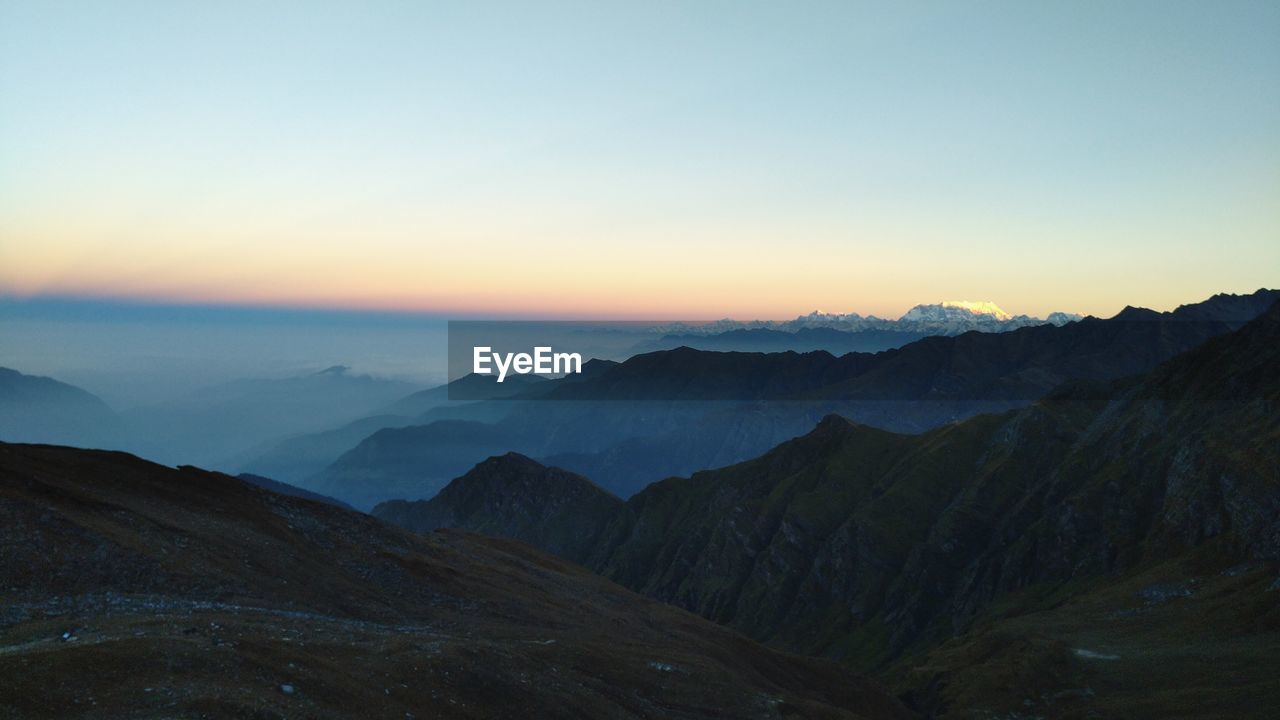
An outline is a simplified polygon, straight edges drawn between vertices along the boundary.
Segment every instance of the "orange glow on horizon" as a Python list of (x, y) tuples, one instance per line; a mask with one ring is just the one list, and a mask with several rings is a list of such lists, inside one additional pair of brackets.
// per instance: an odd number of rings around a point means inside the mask
[[(54, 299), (162, 306), (214, 307), (311, 311), (360, 312), (466, 318), (483, 317), (523, 319), (676, 321), (697, 322), (730, 318), (740, 320), (789, 320), (817, 309), (780, 310), (766, 305), (739, 304), (734, 308), (721, 305), (701, 305), (676, 299), (665, 303), (650, 303), (640, 310), (616, 297), (613, 302), (577, 305), (569, 298), (541, 298), (539, 303), (511, 295), (456, 299), (402, 296), (392, 297), (300, 295), (238, 293), (142, 292), (125, 293), (104, 285), (46, 288), (40, 292), (15, 292), (0, 286), (0, 297), (22, 300)], [(851, 308), (832, 312), (856, 312), (888, 319), (898, 319), (910, 306), (879, 311)], [(1152, 309), (1171, 310), (1178, 305), (1200, 301), (1205, 297), (1188, 297), (1177, 303)], [(1109, 318), (1122, 308), (1080, 314)], [(936, 302), (957, 307), (959, 302), (922, 298), (921, 303)], [(995, 304), (975, 301), (965, 304), (974, 308)], [(1016, 313), (1043, 317), (1049, 313)], [(1253, 290), (1238, 289), (1242, 294)]]
[[(942, 232), (919, 228), (912, 243), (891, 226), (867, 225), (841, 244), (835, 229), (802, 251), (778, 240), (783, 232), (773, 228), (683, 228), (651, 238), (643, 227), (616, 231), (607, 243), (571, 224), (539, 232), (478, 219), (473, 227), (408, 222), (311, 224), (280, 233), (254, 222), (240, 227), (222, 224), (171, 232), (132, 223), (120, 228), (90, 214), (73, 219), (10, 221), (0, 231), (15, 241), (0, 244), (0, 294), (15, 297), (74, 297), (155, 304), (183, 304), (472, 316), (658, 320), (788, 320), (815, 310), (896, 318), (917, 304), (972, 297), (971, 309), (996, 305), (1014, 315), (1046, 316), (1055, 310), (1108, 317), (1131, 303), (1162, 311), (1221, 292), (1249, 292), (1274, 284), (1260, 264), (1245, 276), (1229, 265), (1133, 275), (1128, 262), (1100, 264), (1091, 255), (1064, 255), (1050, 266), (1009, 239), (1007, 252), (969, 253), (967, 243), (941, 244)], [(984, 228), (967, 231), (991, 247), (1013, 230)], [(915, 245), (936, 243), (933, 261), (921, 264)]]

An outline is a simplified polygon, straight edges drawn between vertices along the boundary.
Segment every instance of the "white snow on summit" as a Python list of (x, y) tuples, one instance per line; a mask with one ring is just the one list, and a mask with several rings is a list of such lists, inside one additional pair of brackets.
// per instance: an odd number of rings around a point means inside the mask
[(1079, 320), (1081, 316), (1069, 313), (1053, 312), (1045, 319), (1022, 315), (1012, 315), (991, 301), (948, 300), (940, 303), (916, 305), (896, 320), (881, 319), (875, 316), (863, 316), (855, 312), (845, 313), (812, 312), (789, 321), (741, 321), (726, 319), (695, 326), (677, 324), (662, 328), (662, 332), (681, 332), (707, 335), (742, 329), (764, 329), (792, 332), (808, 329), (832, 329), (850, 332), (874, 330), (919, 333), (934, 335), (957, 335), (968, 331), (1003, 332), (1023, 327), (1048, 324), (1062, 325)]
[(979, 314), (990, 315), (999, 320), (1011, 320), (1013, 316), (1006, 312), (993, 302), (985, 301), (949, 300), (942, 303), (943, 308), (956, 308), (963, 309), (975, 314)]

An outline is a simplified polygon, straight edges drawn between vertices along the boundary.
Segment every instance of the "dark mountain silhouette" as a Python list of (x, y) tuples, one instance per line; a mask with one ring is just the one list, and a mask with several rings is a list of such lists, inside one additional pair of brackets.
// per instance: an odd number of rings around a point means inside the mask
[(490, 458), (457, 479), (430, 501), (391, 501), (378, 506), (377, 516), (418, 533), (445, 527), (466, 527), (482, 533), (518, 539), (565, 557), (578, 557), (589, 551), (597, 529), (597, 519), (621, 505), (621, 501), (583, 477), (557, 468), (547, 467), (516, 453)]
[(740, 328), (712, 334), (671, 334), (638, 346), (640, 352), (688, 347), (701, 350), (749, 352), (809, 352), (822, 350), (836, 355), (852, 352), (877, 352), (900, 347), (933, 334), (924, 332), (873, 329), (852, 331), (821, 327), (804, 327), (793, 331), (764, 328)]
[(233, 478), (188, 467), (170, 469), (119, 453), (0, 443), (0, 588), (0, 714), (9, 717), (427, 717), (670, 718), (743, 717), (906, 718), (905, 709), (875, 685), (827, 661), (783, 655), (683, 611), (653, 602), (520, 543), (452, 531), (421, 537), (338, 507), (264, 491)]
[(29, 375), (7, 368), (0, 368), (0, 440), (15, 442), (57, 442), (71, 445), (95, 447), (118, 441), (120, 434), (120, 418), (98, 397), (80, 388), (48, 377)]
[(1220, 295), (1164, 313), (1128, 308), (1110, 319), (1088, 318), (1061, 326), (1041, 325), (1000, 333), (969, 332), (953, 337), (931, 336), (900, 348), (875, 354), (854, 353), (838, 356), (825, 352), (799, 353), (716, 353), (684, 348), (635, 356), (588, 382), (573, 383), (544, 395), (551, 399), (612, 400), (841, 400), (906, 401), (949, 400), (1031, 401), (1068, 379), (1110, 379), (1139, 373), (1216, 335), (1238, 328), (1280, 300), (1280, 290), (1260, 290), (1249, 296)]
[(980, 414), (1027, 406), (1067, 380), (1109, 380), (1145, 372), (1173, 356), (1238, 327), (1280, 298), (1280, 291), (1261, 290), (1249, 296), (1222, 295), (1166, 313), (1125, 311), (1112, 320), (1089, 318), (1062, 326), (1042, 325), (999, 334), (974, 332), (952, 337), (930, 337), (896, 350), (873, 354), (722, 353), (683, 349), (640, 355), (585, 376), (544, 382), (512, 399), (478, 404), (502, 413), (501, 420), (467, 427), (424, 425), (376, 432), (303, 485), (363, 507), (389, 498), (425, 499), (484, 457), (514, 451), (586, 474), (608, 491), (625, 498), (658, 479), (745, 460), (808, 431), (823, 416), (834, 413), (868, 425), (899, 432), (920, 432)]
[[(1280, 698), (1273, 673), (1280, 619), (1280, 403), (1280, 307), (1279, 303), (1238, 331), (1218, 337), (1137, 379), (1071, 383), (1027, 409), (975, 418), (914, 436), (891, 433), (830, 416), (809, 433), (748, 462), (655, 484), (597, 517), (589, 549), (569, 557), (631, 588), (689, 609), (782, 648), (843, 658), (858, 667), (888, 672), (917, 705), (932, 712), (979, 700), (958, 679), (987, 683), (980, 700), (996, 712), (1043, 712), (1058, 697), (1054, 714), (1101, 705), (1120, 715), (1134, 713), (1134, 692), (1147, 688), (1147, 714), (1163, 716), (1179, 708), (1178, 692), (1193, 682), (1199, 703), (1246, 717)], [(1126, 672), (1091, 681), (1099, 659), (1114, 656)], [(1106, 697), (1076, 694), (1077, 683), (1112, 689)], [(453, 494), (442, 494), (433, 511), (444, 517)], [(1036, 613), (1049, 613), (1051, 626), (1035, 623)], [(1186, 632), (1197, 638), (1190, 647), (1179, 640)]]

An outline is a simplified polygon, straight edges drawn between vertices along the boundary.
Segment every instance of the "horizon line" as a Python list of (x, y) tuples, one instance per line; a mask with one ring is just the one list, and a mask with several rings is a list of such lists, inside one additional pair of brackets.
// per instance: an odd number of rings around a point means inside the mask
[[(816, 309), (775, 317), (725, 315), (717, 317), (656, 317), (635, 312), (591, 313), (549, 310), (502, 310), (487, 308), (428, 308), (362, 303), (243, 300), (220, 299), (196, 300), (188, 298), (92, 293), (22, 293), (0, 290), (0, 307), (51, 305), (93, 307), (143, 311), (153, 310), (260, 313), (275, 313), (285, 315), (323, 315), (373, 317), (407, 320), (423, 319), (504, 320), (508, 319), (562, 321), (631, 321), (709, 323), (724, 320), (743, 322), (784, 322), (826, 311)], [(915, 304), (892, 316), (854, 310), (830, 312), (825, 314), (852, 314), (894, 321), (914, 307), (955, 301), (946, 299)], [(1250, 293), (1219, 292), (1208, 296), (1187, 300), (1167, 308), (1129, 302), (1126, 306), (1162, 311), (1171, 311), (1182, 305), (1198, 303), (1218, 294), (1237, 295)], [(1062, 310), (1053, 311), (1077, 314), (1083, 317), (1111, 317), (1125, 308), (1119, 308), (1105, 316)], [(1011, 315), (1033, 317), (1037, 316), (1001, 308)], [(1252, 292), (1272, 288), (1261, 287)]]

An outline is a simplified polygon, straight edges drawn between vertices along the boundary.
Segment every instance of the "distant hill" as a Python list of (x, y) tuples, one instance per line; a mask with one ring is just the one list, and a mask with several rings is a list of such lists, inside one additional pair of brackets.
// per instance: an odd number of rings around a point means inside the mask
[(414, 393), (391, 404), (381, 410), (382, 414), (404, 416), (419, 416), (448, 403), (452, 400), (463, 400), (479, 397), (494, 399), (509, 397), (525, 392), (546, 380), (535, 375), (513, 375), (505, 379), (503, 383), (498, 383), (496, 377), (491, 375), (479, 375), (472, 373), (442, 385)]
[[(1075, 382), (1026, 409), (975, 418), (914, 436), (889, 433), (830, 415), (809, 433), (746, 463), (655, 483), (622, 504), (572, 521), (574, 530), (594, 538), (570, 558), (642, 593), (689, 609), (781, 648), (842, 658), (857, 667), (884, 672), (921, 710), (933, 714), (954, 706), (1043, 715), (1166, 716), (1178, 713), (1186, 701), (1244, 718), (1280, 699), (1274, 675), (1280, 621), (1280, 322), (1280, 303), (1237, 331), (1215, 338), (1136, 379)], [(536, 536), (524, 523), (496, 529), (487, 515), (486, 532)], [(494, 493), (506, 492), (501, 478), (488, 479)], [(508, 485), (536, 472), (522, 467)]]
[(228, 465), (243, 473), (279, 478), (292, 483), (302, 480), (322, 470), (365, 438), (382, 429), (401, 427), (415, 424), (415, 418), (405, 416), (380, 414), (361, 418), (332, 429), (297, 435), (283, 439), (269, 440), (232, 459)]
[(810, 430), (820, 418), (834, 413), (868, 425), (899, 432), (920, 432), (980, 414), (1027, 406), (1067, 381), (1114, 379), (1146, 372), (1169, 358), (1237, 328), (1279, 299), (1280, 291), (1262, 290), (1248, 296), (1221, 295), (1169, 312), (1122, 313), (1108, 320), (1089, 318), (1061, 326), (1043, 325), (1001, 333), (968, 333), (953, 337), (929, 337), (895, 350), (875, 354), (853, 353), (838, 357), (825, 353), (720, 353), (684, 348), (640, 355), (580, 377), (549, 381), (510, 399), (480, 403), (502, 419), (465, 426), (427, 424), (379, 431), (301, 484), (365, 508), (385, 499), (426, 499), (481, 459), (513, 451), (587, 475), (609, 492), (625, 498), (658, 479), (743, 461)]
[[(512, 432), (493, 424), (458, 420), (440, 420), (426, 425), (380, 429), (343, 454), (321, 473), (305, 482), (305, 488), (335, 496), (363, 510), (391, 497), (416, 498), (433, 496), (453, 478), (465, 472), (480, 458), (505, 453), (512, 442)], [(431, 462), (425, 467), (421, 462), (422, 448), (430, 448)]]
[[(240, 471), (263, 475), (295, 483), (303, 482), (322, 471), (345, 453), (379, 430), (425, 424), (438, 420), (449, 419), (493, 422), (504, 416), (510, 408), (490, 404), (482, 406), (464, 401), (470, 392), (489, 398), (503, 397), (527, 391), (543, 379), (533, 376), (516, 376), (499, 385), (492, 376), (468, 375), (451, 383), (413, 393), (379, 409), (376, 414), (369, 415), (334, 428), (272, 440), (257, 446), (228, 464)], [(451, 392), (462, 400), (450, 400)]]
[(170, 469), (120, 453), (0, 443), (0, 588), (0, 713), (7, 717), (514, 718), (776, 718), (780, 717), (909, 718), (907, 711), (876, 684), (827, 661), (784, 655), (676, 608), (651, 601), (523, 544), (454, 531), (422, 537), (340, 508), (272, 493), (230, 477), (191, 468)]
[(280, 440), (294, 435), (330, 429), (368, 415), (418, 389), (414, 384), (352, 373), (341, 365), (318, 372), (283, 378), (239, 380), (212, 386), (163, 404), (132, 409), (124, 413), (130, 440), (120, 448), (169, 464), (186, 463), (224, 467), (238, 466), (246, 452), (271, 440)]
[(452, 527), (462, 527), (485, 533), (518, 539), (565, 557), (577, 557), (588, 551), (597, 529), (595, 519), (621, 505), (621, 501), (582, 476), (542, 465), (515, 452), (485, 460), (428, 501), (391, 501), (375, 507), (374, 514), (397, 525), (419, 532)]
[(7, 368), (0, 368), (0, 440), (15, 442), (32, 442), (55, 443), (92, 447), (106, 445), (119, 440), (120, 418), (98, 397), (80, 388), (48, 377), (29, 375)]

